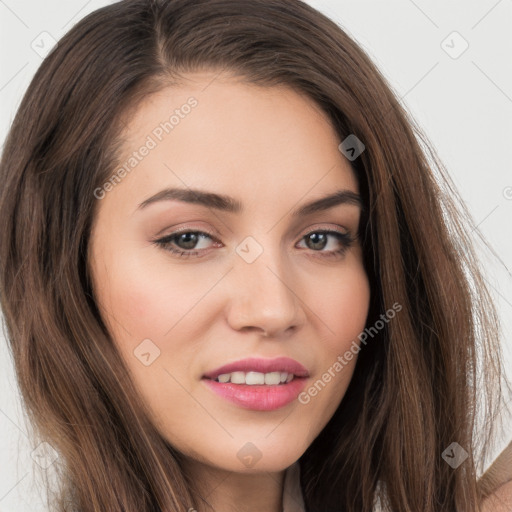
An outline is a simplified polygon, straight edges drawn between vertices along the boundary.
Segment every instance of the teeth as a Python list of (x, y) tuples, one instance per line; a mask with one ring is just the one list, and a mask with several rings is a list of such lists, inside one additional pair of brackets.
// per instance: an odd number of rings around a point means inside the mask
[(272, 373), (268, 373), (264, 374), (264, 383), (267, 385), (276, 385), (280, 384), (281, 373), (279, 372), (270, 372)]
[(231, 382), (237, 384), (244, 384), (245, 382), (245, 373), (243, 372), (235, 372), (231, 373)]
[(226, 383), (230, 382), (235, 384), (258, 385), (276, 385), (288, 383), (294, 378), (293, 374), (285, 372), (269, 372), (271, 373), (249, 372), (236, 371), (231, 373), (219, 375), (216, 380), (221, 383)]

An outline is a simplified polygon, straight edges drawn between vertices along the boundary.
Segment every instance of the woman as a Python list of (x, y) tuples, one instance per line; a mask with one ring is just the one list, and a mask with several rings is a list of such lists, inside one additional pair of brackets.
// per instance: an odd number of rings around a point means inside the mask
[[(484, 421), (480, 439), (473, 433), (480, 405), (488, 418), (499, 406), (500, 358), (495, 315), (466, 232), (470, 222), (455, 201), (438, 159), (427, 160), (408, 117), (369, 58), (338, 26), (304, 3), (294, 0), (206, 0), (202, 2), (125, 0), (91, 13), (66, 35), (40, 67), (20, 107), (7, 140), (1, 164), (0, 214), (7, 226), (0, 234), (0, 282), (3, 308), (20, 386), (28, 411), (41, 436), (60, 454), (62, 486), (53, 503), (55, 510), (209, 511), (214, 510), (319, 511), (478, 511), (485, 498), (512, 479), (507, 466), (476, 484), (494, 424)], [(485, 368), (484, 405), (477, 401), (476, 377), (479, 363)]]

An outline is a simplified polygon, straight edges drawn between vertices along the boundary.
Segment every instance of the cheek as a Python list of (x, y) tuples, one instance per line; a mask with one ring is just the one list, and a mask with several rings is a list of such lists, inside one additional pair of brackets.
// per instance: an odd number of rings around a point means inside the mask
[[(189, 424), (200, 414), (181, 382), (188, 388), (187, 373), (197, 348), (193, 341), (194, 310), (194, 305), (205, 292), (205, 284), (199, 284), (184, 273), (172, 272), (168, 266), (151, 259), (153, 250), (121, 250), (117, 255), (111, 254), (104, 256), (105, 268), (97, 274), (101, 285), (98, 291), (109, 329), (120, 353), (126, 364), (138, 389), (149, 408), (148, 412), (155, 423), (170, 432), (181, 432), (184, 424)], [(186, 411), (177, 418), (168, 416), (168, 408), (171, 403), (176, 410)]]
[(190, 273), (174, 269), (162, 256), (155, 258), (156, 251), (151, 246), (142, 250), (138, 249), (124, 251), (116, 257), (112, 256), (106, 262), (108, 282), (101, 297), (102, 301), (107, 301), (105, 305), (117, 325), (112, 326), (117, 331), (124, 326), (134, 340), (154, 336), (161, 339), (193, 311), (194, 306), (202, 297), (215, 276), (198, 277), (197, 273), (192, 277)]
[(352, 377), (360, 345), (359, 336), (365, 327), (370, 302), (370, 288), (368, 279), (360, 260), (355, 259), (334, 277), (331, 272), (329, 279), (317, 276), (316, 285), (310, 287), (308, 303), (312, 305), (317, 316), (318, 331), (326, 334), (317, 341), (318, 365), (315, 372), (315, 377), (298, 398), (299, 403), (304, 407), (304, 411), (309, 410), (308, 416), (313, 419), (315, 430), (321, 429), (332, 416), (342, 400)]
[(329, 354), (344, 352), (358, 336), (365, 326), (369, 308), (370, 296), (370, 288), (368, 278), (359, 259), (355, 258), (337, 274), (331, 273), (322, 278), (312, 280), (307, 294), (308, 300), (323, 325), (322, 332), (327, 333), (323, 346)]
[(155, 413), (162, 410), (162, 402), (176, 401), (179, 407), (190, 409), (191, 405), (190, 397), (179, 384), (187, 382), (194, 368), (193, 364), (197, 359), (208, 321), (206, 317), (210, 310), (205, 310), (205, 305), (215, 301), (215, 292), (206, 298), (208, 290), (212, 289), (219, 280), (220, 273), (207, 268), (185, 271), (185, 267), (169, 261), (164, 254), (151, 247), (137, 248), (124, 247), (123, 250), (104, 255), (104, 267), (98, 273), (100, 283), (99, 296), (109, 331), (138, 386)]

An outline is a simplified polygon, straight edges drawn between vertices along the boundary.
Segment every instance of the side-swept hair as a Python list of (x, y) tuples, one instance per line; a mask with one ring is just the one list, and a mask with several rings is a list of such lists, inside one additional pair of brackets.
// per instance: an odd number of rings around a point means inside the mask
[[(478, 267), (469, 232), (473, 225), (436, 155), (398, 101), (395, 93), (362, 49), (334, 22), (299, 0), (125, 0), (97, 10), (76, 24), (45, 59), (27, 90), (10, 130), (0, 165), (0, 279), (1, 301), (21, 393), (32, 423), (60, 455), (63, 485), (56, 500), (58, 511), (186, 511), (200, 499), (182, 469), (182, 458), (154, 428), (101, 316), (92, 289), (87, 255), (90, 230), (99, 203), (94, 193), (114, 172), (123, 118), (148, 94), (179, 83), (189, 71), (229, 70), (247, 82), (264, 86), (285, 85), (311, 98), (328, 115), (341, 140), (354, 133), (367, 148), (352, 164), (366, 206), (360, 227), (365, 266), (371, 283), (371, 302), (367, 325), (371, 325), (395, 302), (403, 308), (361, 351), (347, 393), (333, 417), (300, 459), (301, 483), (308, 512), (370, 512), (378, 495), (386, 509), (401, 512), (478, 511), (477, 465), (481, 459), (476, 436), (478, 370), (485, 369), (486, 418), (496, 410), (500, 365), (497, 315)], [(453, 441), (468, 451), (469, 458), (455, 471), (440, 456)], [(483, 446), (493, 431), (490, 421), (481, 439)]]

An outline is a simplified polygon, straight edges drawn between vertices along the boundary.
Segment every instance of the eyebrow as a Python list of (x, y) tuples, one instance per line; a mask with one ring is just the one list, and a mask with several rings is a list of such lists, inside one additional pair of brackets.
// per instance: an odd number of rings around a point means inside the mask
[[(167, 188), (159, 192), (142, 202), (138, 207), (139, 210), (157, 202), (177, 200), (183, 202), (200, 205), (229, 213), (240, 213), (244, 210), (241, 202), (229, 196), (198, 190), (197, 189)], [(341, 204), (347, 204), (356, 206), (363, 210), (363, 205), (361, 196), (350, 190), (339, 190), (334, 193), (319, 199), (311, 201), (292, 211), (292, 217), (300, 217), (327, 210)]]

